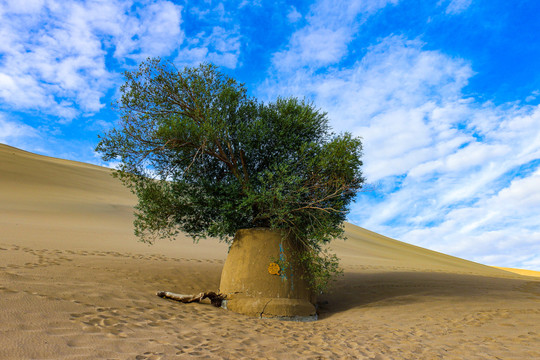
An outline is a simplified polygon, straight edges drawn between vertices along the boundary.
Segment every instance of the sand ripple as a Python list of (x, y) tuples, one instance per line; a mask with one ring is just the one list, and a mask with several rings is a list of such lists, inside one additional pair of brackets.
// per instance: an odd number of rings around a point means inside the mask
[(217, 289), (223, 260), (172, 258), (165, 255), (47, 249), (33, 249), (10, 244), (0, 244), (0, 293), (1, 317), (0, 358), (71, 358), (84, 359), (107, 358), (132, 359), (204, 358), (217, 359), (257, 358), (272, 359), (404, 359), (451, 359), (540, 358), (540, 282), (521, 279), (485, 277), (474, 275), (433, 272), (405, 272), (398, 269), (348, 269), (345, 276), (336, 283), (334, 293), (321, 298), (320, 321), (305, 323), (253, 319), (204, 304), (181, 304), (159, 298), (154, 295), (156, 288), (185, 293)]

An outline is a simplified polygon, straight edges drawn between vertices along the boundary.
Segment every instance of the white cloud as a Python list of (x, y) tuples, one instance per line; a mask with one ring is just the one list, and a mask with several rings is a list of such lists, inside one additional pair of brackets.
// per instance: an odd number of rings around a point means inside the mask
[(88, 0), (84, 2), (45, 0), (24, 3), (13, 1), (0, 6), (0, 35), (3, 40), (0, 46), (0, 80), (2, 84), (0, 98), (5, 105), (20, 110), (36, 110), (63, 118), (66, 122), (81, 113), (90, 114), (99, 111), (104, 105), (101, 99), (117, 79), (117, 75), (109, 72), (106, 66), (107, 52), (111, 52), (121, 64), (127, 59), (140, 60), (149, 56), (167, 55), (183, 42), (183, 34), (180, 28), (182, 8), (167, 1), (158, 1), (133, 7), (131, 2)]
[(455, 15), (460, 13), (468, 9), (472, 2), (472, 0), (452, 0), (448, 6), (447, 5), (446, 12), (448, 14)]
[[(447, 87), (448, 92), (433, 94), (419, 90), (427, 80), (418, 77), (413, 81), (401, 80), (402, 91), (417, 95), (418, 99), (398, 102), (391, 96), (379, 103), (391, 109), (396, 107), (408, 109), (404, 114), (394, 110), (386, 110), (357, 132), (364, 136), (366, 146), (365, 159), (368, 178), (387, 180), (390, 175), (403, 178), (383, 201), (373, 204), (367, 213), (361, 204), (354, 207), (352, 217), (361, 220), (363, 225), (402, 240), (478, 261), (501, 265), (531, 264), (539, 261), (540, 256), (531, 258), (531, 245), (527, 239), (540, 240), (540, 226), (536, 219), (540, 203), (536, 190), (540, 186), (538, 174), (523, 179), (515, 178), (524, 170), (517, 170), (528, 165), (537, 167), (540, 156), (540, 108), (529, 106), (478, 104), (460, 99), (460, 88), (463, 84), (461, 73), (470, 73), (454, 59), (446, 58), (442, 57), (425, 75), (429, 76), (436, 72), (438, 66), (454, 70), (449, 72), (450, 78), (441, 77), (433, 84), (436, 89)], [(394, 62), (394, 68), (399, 72), (414, 73), (414, 67), (420, 66), (424, 51), (417, 49), (418, 55), (408, 69), (403, 62)], [(379, 72), (383, 86), (392, 72), (388, 71), (386, 77)], [(372, 101), (383, 100), (379, 97), (368, 98)], [(456, 67), (443, 65), (452, 61)], [(417, 107), (423, 100), (426, 105)]]
[(11, 120), (7, 120), (4, 115), (0, 114), (0, 143), (1, 143), (17, 147), (23, 146), (33, 139), (39, 138), (39, 131), (32, 127), (16, 121)]
[(23, 1), (15, 0), (7, 0), (5, 3), (6, 8), (9, 12), (17, 14), (29, 14), (39, 12), (44, 4), (44, 0), (27, 0)]
[[(540, 210), (540, 169), (529, 176), (512, 180), (510, 184), (495, 194), (487, 195), (468, 207), (452, 209), (442, 215), (442, 222), (436, 226), (421, 228), (404, 233), (405, 238), (409, 241), (422, 244), (431, 244), (432, 248), (494, 265), (505, 266), (517, 266), (526, 267), (532, 264), (540, 265), (540, 225), (537, 220), (537, 215)], [(437, 242), (429, 241), (435, 238)]]
[(256, 6), (260, 7), (261, 5), (262, 0), (243, 0), (239, 6), (239, 8), (242, 8), (248, 6)]
[(220, 26), (214, 26), (210, 33), (204, 32), (199, 33), (194, 39), (190, 40), (189, 44), (180, 50), (177, 57), (174, 62), (181, 66), (195, 66), (202, 62), (210, 62), (217, 65), (235, 69), (238, 65), (241, 43), (237, 28), (228, 30)]
[(532, 92), (531, 95), (527, 96), (525, 99), (526, 102), (531, 102), (537, 99), (537, 98), (540, 94), (540, 90), (536, 90)]
[(312, 6), (310, 13), (306, 17), (308, 25), (293, 34), (286, 49), (276, 53), (273, 58), (273, 65), (277, 70), (293, 72), (300, 68), (305, 67), (315, 68), (339, 62), (347, 53), (348, 46), (359, 27), (367, 17), (389, 4), (395, 4), (399, 0), (380, 0), (368, 1), (356, 0), (352, 1), (348, 0), (321, 0)]
[(290, 6), (289, 10), (287, 14), (287, 18), (290, 23), (295, 23), (301, 19), (302, 17), (302, 15), (294, 6)]
[(119, 59), (126, 58), (130, 58), (140, 62), (148, 57), (169, 55), (183, 43), (185, 36), (181, 28), (181, 13), (182, 7), (174, 4), (168, 1), (160, 1), (141, 8), (134, 13), (119, 14), (121, 22), (113, 33), (114, 39), (113, 44), (116, 46), (115, 57)]

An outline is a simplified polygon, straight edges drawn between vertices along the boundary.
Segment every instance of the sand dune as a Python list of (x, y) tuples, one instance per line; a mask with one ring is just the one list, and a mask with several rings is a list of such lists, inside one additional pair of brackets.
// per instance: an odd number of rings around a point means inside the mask
[(204, 304), (180, 304), (155, 297), (156, 289), (189, 294), (218, 288), (221, 269), (227, 253), (227, 246), (211, 239), (195, 244), (186, 236), (172, 242), (162, 241), (150, 246), (138, 242), (132, 231), (132, 211), (136, 200), (105, 168), (36, 155), (0, 144), (0, 359), (80, 359), (257, 358), (296, 359), (300, 358), (431, 359), (540, 359), (540, 280), (535, 273), (515, 273), (513, 269), (494, 268), (409, 245), (349, 224), (345, 227), (349, 240), (334, 242), (331, 246), (342, 260), (345, 273), (335, 284), (333, 292), (320, 297), (320, 321), (301, 323), (249, 318)]

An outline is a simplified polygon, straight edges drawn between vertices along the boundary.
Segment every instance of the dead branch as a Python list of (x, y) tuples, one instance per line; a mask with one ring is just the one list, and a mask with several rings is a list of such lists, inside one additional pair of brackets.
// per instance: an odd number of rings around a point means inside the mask
[(185, 303), (199, 302), (206, 298), (210, 299), (212, 305), (216, 307), (221, 307), (222, 302), (225, 298), (222, 294), (217, 294), (214, 292), (202, 292), (197, 295), (190, 295), (178, 294), (170, 292), (163, 291), (159, 291), (155, 294), (161, 298), (165, 298)]

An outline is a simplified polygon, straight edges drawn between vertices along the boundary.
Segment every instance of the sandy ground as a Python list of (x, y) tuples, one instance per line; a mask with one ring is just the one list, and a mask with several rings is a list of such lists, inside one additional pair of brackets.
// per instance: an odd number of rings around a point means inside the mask
[(540, 359), (540, 273), (488, 267), (399, 242), (351, 225), (347, 225), (348, 240), (336, 242), (331, 246), (341, 258), (345, 273), (335, 284), (333, 292), (320, 297), (319, 321), (303, 323), (251, 318), (205, 304), (181, 304), (155, 297), (156, 290), (188, 293), (218, 289), (220, 274), (227, 252), (227, 246), (210, 239), (194, 245), (189, 238), (180, 237), (174, 242), (163, 241), (151, 246), (137, 242), (132, 233), (132, 208), (136, 199), (104, 169), (91, 165), (43, 157), (0, 145), (0, 359), (168, 359), (172, 358), (379, 359)]

